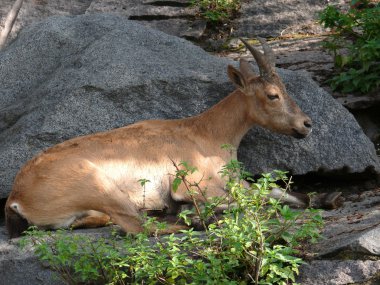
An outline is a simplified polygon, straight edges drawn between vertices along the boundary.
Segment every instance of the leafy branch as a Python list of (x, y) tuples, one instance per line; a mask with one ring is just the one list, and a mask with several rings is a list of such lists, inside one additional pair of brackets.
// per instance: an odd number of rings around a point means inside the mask
[[(317, 210), (293, 210), (279, 201), (268, 197), (271, 187), (279, 187), (275, 182), (279, 180), (286, 182), (288, 190), (290, 182), (287, 178), (285, 172), (277, 171), (271, 174), (265, 174), (257, 180), (253, 180), (243, 169), (240, 162), (233, 160), (221, 169), (221, 175), (227, 180), (225, 197), (207, 198), (207, 189), (201, 189), (203, 178), (196, 182), (191, 181), (191, 175), (198, 170), (185, 162), (178, 164), (173, 161), (175, 169), (173, 187), (175, 191), (186, 191), (195, 207), (195, 214), (201, 221), (204, 231), (198, 232), (192, 228), (181, 231), (181, 235), (172, 235), (150, 237), (148, 231), (134, 235), (118, 236), (115, 232), (110, 238), (93, 238), (75, 234), (69, 231), (44, 232), (32, 227), (22, 241), (23, 245), (31, 245), (40, 259), (48, 263), (67, 284), (99, 284), (189, 284), (280, 284), (285, 285), (295, 281), (295, 276), (302, 261), (297, 250), (302, 245), (309, 239), (316, 240), (319, 236), (319, 230), (322, 225), (322, 219)], [(153, 218), (146, 217), (144, 226), (160, 228), (164, 225)], [(216, 208), (228, 203), (222, 215), (217, 216)], [(189, 223), (187, 216), (190, 212), (184, 212), (179, 216)], [(141, 187), (145, 186), (148, 180), (140, 180)], [(244, 179), (249, 179), (251, 184), (246, 183)]]
[[(320, 23), (326, 28), (330, 28), (332, 33), (324, 44), (325, 47), (332, 52), (334, 56), (337, 73), (333, 78), (328, 81), (333, 89), (348, 93), (352, 92), (367, 93), (380, 88), (380, 3), (371, 3), (371, 1), (364, 1), (352, 0), (348, 11), (342, 11), (334, 6), (327, 6), (324, 11), (320, 14)], [(360, 9), (357, 7), (360, 3)]]

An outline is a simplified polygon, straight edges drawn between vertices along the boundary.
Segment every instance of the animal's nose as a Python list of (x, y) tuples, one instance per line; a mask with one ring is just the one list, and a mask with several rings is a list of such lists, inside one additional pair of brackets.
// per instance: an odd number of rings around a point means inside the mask
[(305, 120), (304, 122), (304, 126), (307, 128), (312, 128), (312, 125), (311, 120)]

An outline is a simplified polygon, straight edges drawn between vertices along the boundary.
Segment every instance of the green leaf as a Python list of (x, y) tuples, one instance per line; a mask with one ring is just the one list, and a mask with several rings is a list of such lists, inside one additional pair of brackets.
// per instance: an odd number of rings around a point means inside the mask
[(178, 177), (175, 177), (173, 180), (172, 184), (172, 188), (175, 193), (178, 189), (178, 188), (182, 182), (182, 179)]

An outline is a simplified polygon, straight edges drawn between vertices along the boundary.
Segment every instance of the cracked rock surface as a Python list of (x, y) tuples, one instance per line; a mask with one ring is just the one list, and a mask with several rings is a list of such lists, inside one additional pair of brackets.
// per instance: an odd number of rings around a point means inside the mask
[(318, 256), (345, 255), (359, 256), (362, 255), (369, 255), (380, 256), (380, 189), (374, 189), (376, 190), (363, 192), (364, 193), (350, 195), (345, 203), (344, 207), (324, 213), (325, 228), (323, 234), (326, 239), (320, 242), (314, 249)]

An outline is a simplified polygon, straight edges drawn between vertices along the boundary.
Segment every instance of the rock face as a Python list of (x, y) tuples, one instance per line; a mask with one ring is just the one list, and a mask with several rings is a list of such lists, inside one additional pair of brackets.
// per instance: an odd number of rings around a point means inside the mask
[[(63, 285), (68, 283), (62, 281), (57, 274), (44, 264), (42, 264), (34, 254), (32, 248), (21, 249), (18, 243), (19, 239), (9, 240), (5, 228), (0, 225), (0, 266), (1, 284), (12, 285)], [(102, 230), (98, 229), (94, 235), (97, 237)], [(91, 230), (85, 232), (88, 234), (92, 234)]]
[(363, 260), (345, 260), (341, 261), (335, 260), (315, 260), (309, 264), (302, 266), (300, 271), (300, 275), (297, 280), (298, 284), (307, 285), (343, 285), (347, 284), (368, 285), (375, 285), (379, 284), (380, 261)]
[(23, 251), (14, 243), (8, 241), (4, 227), (0, 227), (0, 271), (2, 284), (13, 285), (55, 285), (61, 285), (66, 284), (60, 281), (53, 271), (48, 268), (43, 266), (34, 255), (32, 251)]
[[(72, 17), (54, 17), (25, 29), (11, 45), (0, 54), (0, 181), (1, 197), (6, 197), (10, 190), (14, 176), (22, 164), (44, 148), (76, 136), (118, 127), (144, 119), (161, 118), (179, 118), (196, 114), (210, 107), (234, 89), (228, 81), (225, 68), (230, 61), (211, 56), (199, 48), (184, 40), (153, 30), (148, 29), (136, 23), (111, 15), (88, 15)], [(372, 144), (363, 133), (351, 115), (313, 82), (308, 76), (290, 71), (279, 70), (290, 93), (313, 121), (313, 134), (302, 141), (257, 128), (252, 130), (244, 140), (239, 154), (242, 161), (246, 163), (247, 168), (255, 173), (277, 169), (289, 170), (294, 174), (302, 174), (317, 170), (333, 171), (343, 169), (353, 172), (361, 172), (368, 168), (379, 169), (379, 164)]]
[(356, 284), (371, 285), (379, 284), (380, 280), (380, 206), (380, 189), (378, 188), (372, 191), (366, 191), (359, 194), (351, 194), (346, 197), (346, 200), (341, 208), (330, 211), (326, 211), (322, 214), (324, 221), (324, 227), (322, 234), (324, 238), (311, 247), (311, 251), (316, 253), (316, 259), (300, 267), (300, 274), (297, 281), (303, 285), (326, 284), (332, 285), (345, 284)]
[(321, 27), (315, 24), (319, 12), (329, 4), (340, 4), (346, 1), (338, 0), (327, 1), (303, 0), (278, 0), (272, 1), (259, 0), (255, 1), (242, 1), (241, 14), (234, 22), (238, 29), (233, 33), (237, 36), (248, 36), (277, 37), (281, 35), (294, 34), (317, 34), (321, 32)]
[[(14, 39), (22, 28), (28, 26), (33, 23), (51, 16), (62, 15), (77, 15), (101, 13), (107, 13), (119, 15), (128, 19), (137, 21), (143, 25), (163, 31), (169, 34), (191, 39), (197, 39), (202, 36), (206, 28), (206, 21), (196, 17), (196, 9), (191, 6), (190, 0), (143, 0), (76, 0), (56, 0), (52, 1), (42, 0), (32, 0), (24, 2), (11, 34), (11, 39)], [(0, 26), (2, 20), (9, 11), (14, 1), (12, 0), (2, 0), (0, 7)]]
[[(165, 32), (169, 34), (192, 39), (200, 39), (206, 32), (206, 20), (200, 18), (196, 7), (191, 5), (192, 0), (63, 0), (30, 0), (24, 2), (18, 18), (12, 31), (11, 38), (15, 38), (20, 30), (34, 22), (56, 15), (78, 15), (100, 13), (110, 13), (122, 16), (128, 19), (137, 21), (145, 25)], [(265, 1), (261, 0), (254, 1), (246, 0), (241, 0), (242, 5), (238, 17), (231, 22), (234, 29), (233, 36), (253, 37), (257, 35), (272, 37), (276, 37), (280, 35), (299, 34), (317, 34), (321, 32), (321, 28), (316, 22), (318, 12), (328, 4), (340, 4), (346, 2), (342, 0), (319, 1), (311, 0), (304, 1), (286, 0)], [(12, 6), (14, 0), (2, 0), (0, 4), (0, 24)]]
[(331, 211), (326, 211), (323, 216), (325, 223), (325, 228), (323, 234), (326, 239), (317, 244), (313, 249), (314, 252), (317, 252), (319, 257), (337, 256), (356, 257), (366, 255), (380, 256), (380, 189), (362, 192), (360, 195), (354, 194), (350, 195), (342, 208)]

